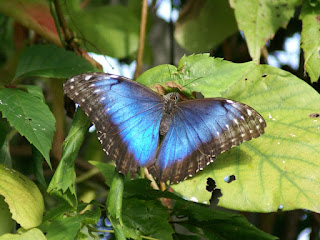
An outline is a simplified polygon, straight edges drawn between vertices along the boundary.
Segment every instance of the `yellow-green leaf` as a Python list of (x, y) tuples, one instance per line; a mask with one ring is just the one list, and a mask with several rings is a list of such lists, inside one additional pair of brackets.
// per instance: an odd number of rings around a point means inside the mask
[(44, 205), (43, 198), (39, 190), (35, 184), (29, 179), (20, 173), (6, 166), (0, 164), (0, 193), (5, 199), (5, 201), (8, 205), (13, 219), (18, 223), (25, 229), (29, 229), (40, 225), (42, 221), (42, 218), (44, 210)]

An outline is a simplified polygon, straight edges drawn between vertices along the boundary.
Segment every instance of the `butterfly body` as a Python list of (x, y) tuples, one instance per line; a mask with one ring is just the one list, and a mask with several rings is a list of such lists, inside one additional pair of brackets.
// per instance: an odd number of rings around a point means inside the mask
[[(178, 93), (171, 93), (163, 96), (132, 80), (114, 75), (99, 73), (90, 73), (76, 76), (68, 80), (64, 86), (65, 93), (72, 99), (79, 104), (96, 126), (98, 137), (105, 152), (116, 161), (117, 170), (125, 174), (130, 172), (133, 177), (140, 166), (147, 167), (152, 174), (161, 181), (179, 182), (201, 170), (207, 165), (215, 160), (217, 155), (243, 142), (259, 136), (263, 133), (266, 126), (265, 122), (260, 114), (250, 107), (244, 104), (221, 98), (214, 98), (200, 99), (178, 102)], [(160, 144), (160, 135), (163, 139)]]

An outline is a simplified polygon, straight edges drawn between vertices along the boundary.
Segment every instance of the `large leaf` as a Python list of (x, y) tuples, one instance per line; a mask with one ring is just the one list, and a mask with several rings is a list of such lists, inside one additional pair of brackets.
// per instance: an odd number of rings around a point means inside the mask
[(47, 239), (43, 233), (38, 229), (37, 228), (33, 228), (33, 229), (16, 234), (6, 234), (1, 236), (0, 239), (1, 240), (35, 240), (33, 239), (41, 240), (45, 240)]
[(139, 18), (128, 8), (119, 5), (115, 5), (93, 8), (86, 10), (73, 10), (73, 7), (67, 4), (66, 7), (69, 10), (66, 12), (71, 13), (69, 23), (71, 28), (78, 33), (78, 36), (83, 43), (85, 48), (89, 51), (107, 55), (116, 58), (124, 58), (129, 56), (136, 52), (138, 46), (139, 26)]
[(301, 34), (301, 46), (304, 52), (305, 63), (304, 64), (305, 69), (310, 76), (311, 82), (315, 82), (319, 80), (320, 74), (320, 30), (319, 32), (320, 24), (320, 2), (315, 1), (313, 4), (309, 1), (304, 1), (304, 2), (300, 18), (302, 19), (302, 24), (303, 28)]
[(52, 18), (48, 4), (48, 2), (44, 0), (23, 0), (25, 1), (17, 0), (12, 0), (8, 1), (4, 0), (0, 0), (0, 12), (5, 15), (12, 17), (15, 21), (28, 28), (31, 29), (41, 36), (53, 43), (57, 45), (61, 45), (60, 39), (59, 39), (53, 18)]
[(50, 166), (49, 150), (50, 151), (53, 139), (53, 136), (55, 128), (55, 120), (53, 115), (47, 105), (40, 99), (27, 92), (17, 89), (2, 88), (4, 89), (0, 89), (0, 109), (3, 117), (8, 119), (10, 125), (17, 129), (19, 133), (27, 138), (29, 142), (35, 146), (41, 153), (44, 157)]
[(209, 57), (209, 54), (200, 54), (198, 55), (192, 55), (187, 57), (185, 56), (181, 58), (178, 68), (171, 65), (161, 65), (143, 73), (137, 80), (141, 83), (150, 87), (153, 87), (156, 83), (165, 84), (168, 82), (173, 81), (181, 86), (185, 90), (191, 92), (195, 91), (200, 92), (206, 97), (215, 96), (221, 96), (221, 91), (224, 91), (237, 80), (241, 78), (240, 73), (244, 73), (251, 70), (255, 65), (251, 62), (239, 64), (231, 64), (227, 61), (224, 61), (220, 58)]
[(295, 7), (301, 3), (301, 0), (287, 0), (289, 1), (277, 0), (272, 1), (266, 0), (262, 0), (258, 1), (254, 0), (231, 0), (231, 6), (235, 9), (235, 14), (239, 29), (243, 31), (249, 50), (250, 55), (255, 61), (259, 62), (261, 49), (269, 39), (272, 39), (277, 30), (281, 27), (286, 27), (290, 19), (294, 15)]
[(237, 27), (233, 11), (229, 6), (228, 1), (214, 0), (200, 0), (196, 1), (189, 1), (180, 12), (179, 18), (175, 26), (175, 38), (181, 46), (191, 52), (204, 52), (210, 50), (219, 44), (233, 33), (237, 31)]
[(98, 71), (98, 70), (91, 66), (87, 61), (71, 52), (55, 46), (53, 45), (32, 45), (24, 51), (19, 61), (16, 72), (15, 79), (22, 77), (31, 76), (36, 76), (58, 78), (66, 78), (80, 73)]
[[(258, 66), (249, 63), (239, 64), (246, 68), (237, 68), (235, 63), (224, 62), (225, 66), (223, 69), (217, 68), (215, 73), (220, 77), (211, 79), (212, 85), (209, 77), (202, 87), (201, 78), (197, 87), (201, 88), (207, 87), (205, 97), (215, 97), (210, 92), (216, 93), (217, 86), (216, 82), (231, 81), (228, 77), (233, 76), (232, 84), (228, 83), (224, 92), (220, 87), (221, 96), (242, 102), (251, 106), (263, 115), (267, 123), (266, 133), (258, 138), (242, 144), (219, 156), (215, 162), (194, 177), (172, 187), (183, 196), (202, 202), (208, 202), (211, 196), (210, 192), (206, 191), (206, 183), (208, 178), (214, 179), (221, 190), (223, 195), (220, 199), (219, 205), (228, 208), (249, 211), (258, 211), (262, 212), (277, 211), (279, 207), (285, 210), (303, 208), (319, 212), (320, 204), (318, 200), (320, 196), (320, 171), (319, 167), (320, 151), (320, 124), (314, 113), (318, 113), (320, 108), (320, 98), (318, 93), (301, 80), (289, 73), (279, 69), (264, 65)], [(196, 75), (206, 74), (202, 72), (196, 74), (197, 70), (192, 63), (195, 56), (182, 58), (184, 69), (183, 74), (192, 72)], [(203, 55), (202, 68), (209, 68), (220, 63), (221, 59), (213, 59)], [(233, 174), (236, 180), (231, 183), (224, 182), (224, 178)], [(179, 78), (183, 79), (184, 75), (180, 74)]]
[(75, 207), (77, 204), (77, 197), (75, 187), (75, 181), (76, 175), (74, 167), (74, 163), (83, 141), (86, 134), (90, 125), (90, 123), (85, 113), (78, 109), (74, 117), (72, 125), (69, 131), (68, 135), (64, 141), (62, 147), (62, 156), (59, 164), (51, 181), (47, 190), (49, 193), (62, 198), (67, 201), (70, 205)]
[(14, 229), (15, 223), (13, 220), (7, 203), (5, 203), (4, 198), (1, 194), (0, 196), (0, 223), (1, 221), (0, 230), (0, 236), (6, 233), (9, 233)]
[(41, 223), (44, 210), (44, 205), (43, 198), (39, 190), (35, 184), (30, 180), (26, 177), (20, 173), (12, 169), (0, 164), (0, 195), (4, 196), (5, 200), (9, 207), (13, 219), (18, 223), (25, 229), (29, 229), (37, 226)]

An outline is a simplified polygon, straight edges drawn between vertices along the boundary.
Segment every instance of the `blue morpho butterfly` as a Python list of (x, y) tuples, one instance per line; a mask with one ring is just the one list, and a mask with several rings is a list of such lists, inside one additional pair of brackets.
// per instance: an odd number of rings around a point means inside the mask
[[(210, 163), (214, 161), (217, 155), (243, 142), (259, 136), (264, 133), (266, 124), (262, 116), (256, 111), (247, 105), (231, 100), (220, 98), (204, 98), (178, 102), (178, 93), (170, 93), (163, 96), (137, 82), (121, 76), (101, 73), (88, 73), (71, 77), (64, 85), (64, 90), (67, 96), (78, 103), (96, 127), (98, 136), (104, 150), (116, 163), (117, 170), (125, 175), (129, 172), (134, 176), (139, 166), (146, 167), (158, 179), (163, 182), (176, 183), (194, 175), (197, 171), (201, 170)], [(160, 136), (164, 137), (160, 144)]]

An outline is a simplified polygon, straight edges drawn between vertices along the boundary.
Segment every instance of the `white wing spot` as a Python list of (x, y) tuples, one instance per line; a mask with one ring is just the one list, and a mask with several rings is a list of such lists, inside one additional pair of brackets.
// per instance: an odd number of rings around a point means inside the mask
[(221, 135), (220, 134), (219, 131), (216, 132), (217, 136)]
[(247, 112), (250, 117), (252, 115), (252, 111), (249, 109), (247, 109)]
[(99, 100), (102, 101), (106, 100), (105, 99), (105, 97), (103, 97)]
[(260, 126), (258, 125), (255, 126), (257, 127), (255, 128), (260, 129)]
[(71, 90), (74, 89), (74, 85), (71, 85), (70, 88)]
[(85, 101), (84, 97), (83, 99), (81, 99), (82, 102), (86, 102)]
[(114, 78), (117, 79), (119, 77), (116, 75), (109, 75), (110, 78)]
[(74, 82), (74, 80), (76, 79), (72, 78), (68, 81), (73, 82)]
[(92, 111), (92, 108), (90, 107), (87, 109), (90, 111)]
[[(101, 91), (101, 89), (96, 89), (95, 88), (94, 93), (97, 93)], [(93, 85), (94, 85), (94, 84), (93, 83)]]
[(85, 78), (86, 81), (92, 78), (92, 75), (87, 75)]
[(231, 104), (235, 102), (234, 101), (227, 99), (226, 102)]
[(239, 123), (237, 119), (233, 119), (233, 120), (238, 126)]
[(259, 118), (259, 122), (262, 123), (264, 122), (262, 118)]
[(229, 129), (229, 125), (227, 124), (226, 123), (226, 128)]
[(78, 96), (80, 94), (77, 92), (75, 92), (75, 96)]
[(240, 118), (243, 120), (245, 120), (244, 116), (241, 115)]
[(89, 87), (91, 87), (91, 88), (95, 86), (95, 84), (90, 84)]
[(252, 133), (253, 133), (253, 130), (250, 129), (249, 132)]
[(242, 132), (241, 137), (245, 137), (247, 135), (243, 133)]

